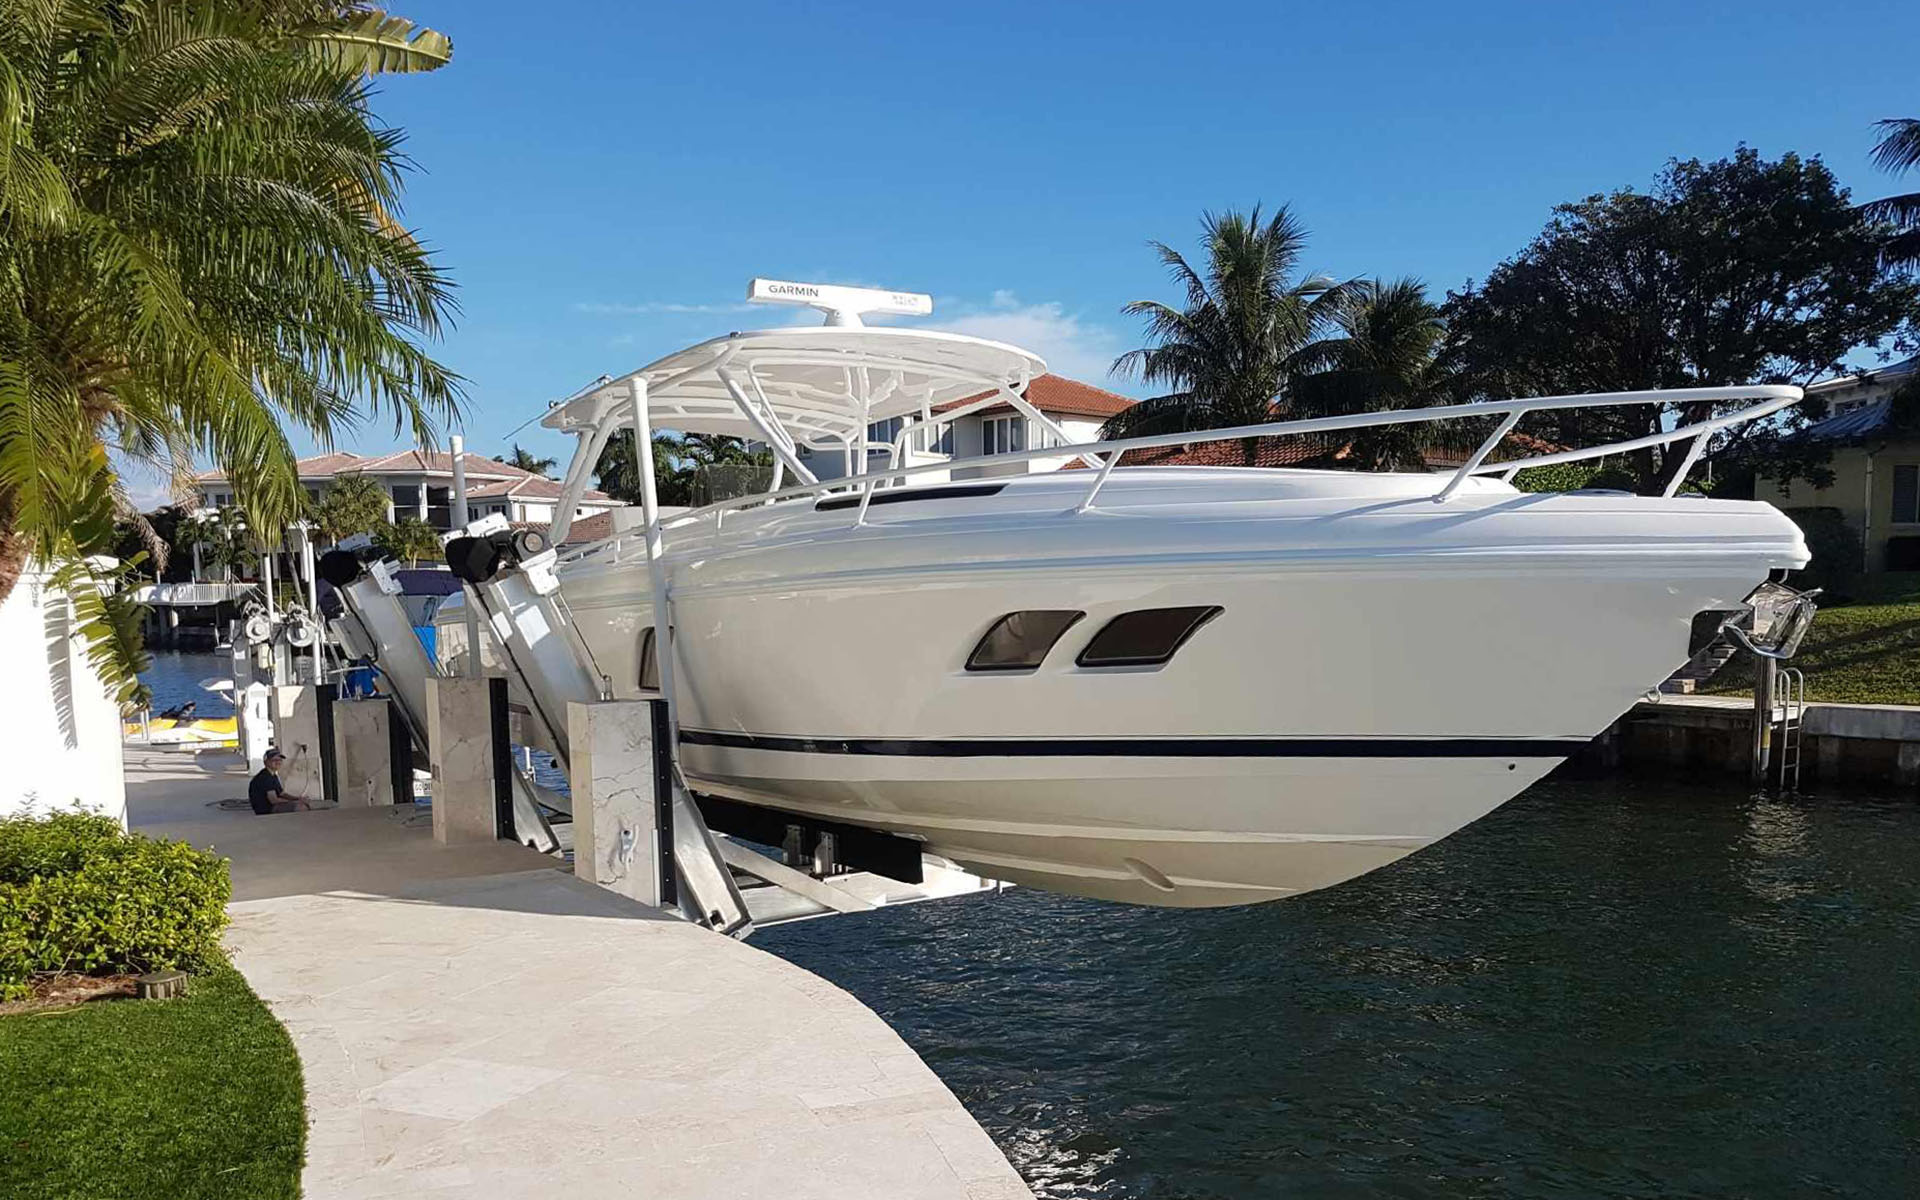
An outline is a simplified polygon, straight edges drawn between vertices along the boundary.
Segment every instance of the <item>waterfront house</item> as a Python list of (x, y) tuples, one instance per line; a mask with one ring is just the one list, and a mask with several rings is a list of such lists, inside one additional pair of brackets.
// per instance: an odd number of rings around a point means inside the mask
[[(449, 453), (405, 450), (372, 457), (337, 451), (298, 460), (298, 477), (310, 500), (318, 502), (335, 479), (348, 475), (363, 475), (376, 479), (388, 494), (388, 520), (414, 516), (442, 532), (452, 529), (453, 462)], [(544, 525), (551, 522), (562, 485), (544, 476), (470, 452), (463, 456), (471, 517), (499, 514), (516, 523)], [(195, 483), (205, 505), (222, 509), (234, 501), (229, 477), (217, 469), (199, 473)], [(581, 500), (582, 513), (602, 512), (618, 506), (619, 502), (599, 491), (590, 489)]]
[[(910, 434), (903, 466), (926, 466), (957, 458), (1008, 454), (1055, 445), (1096, 441), (1105, 421), (1134, 403), (1129, 398), (1060, 375), (1046, 374), (1032, 379), (1022, 397), (1063, 431), (1067, 440), (1003, 402), (948, 421), (939, 416), (983, 400), (985, 392), (933, 408), (935, 420)], [(1074, 460), (1064, 455), (960, 469), (953, 478), (976, 478), (1058, 470)], [(872, 470), (885, 468), (904, 423), (898, 417), (868, 425), (868, 454)], [(827, 451), (802, 446), (802, 457), (820, 480), (846, 476), (845, 456), (838, 449)], [(934, 471), (931, 478), (922, 477), (916, 482), (939, 482), (949, 477)]]
[(1784, 484), (1765, 477), (1755, 480), (1755, 497), (1785, 509), (1828, 508), (1837, 510), (1849, 528), (1858, 536), (1863, 548), (1862, 569), (1868, 572), (1920, 570), (1920, 424), (1898, 421), (1901, 389), (1920, 388), (1920, 358), (1912, 358), (1880, 370), (1856, 374), (1813, 385), (1808, 391), (1829, 401), (1829, 416), (1797, 434), (1798, 438), (1831, 444), (1833, 451), (1829, 466), (1834, 476), (1831, 486), (1820, 488), (1803, 479)]

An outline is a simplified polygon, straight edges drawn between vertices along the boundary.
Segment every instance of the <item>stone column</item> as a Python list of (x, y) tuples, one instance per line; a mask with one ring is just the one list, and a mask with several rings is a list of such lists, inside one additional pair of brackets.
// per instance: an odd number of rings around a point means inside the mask
[(426, 680), (433, 801), (432, 821), (435, 840), (444, 844), (490, 841), (498, 837), (500, 804), (512, 767), (505, 751), (505, 679), (433, 677)]
[(282, 771), (282, 779), (291, 793), (319, 802), (326, 798), (327, 788), (325, 765), (330, 756), (323, 746), (316, 688), (310, 684), (272, 687), (272, 718), (274, 743), (289, 758)]
[(618, 700), (567, 704), (575, 875), (651, 906), (663, 904), (659, 862), (660, 823), (658, 818), (652, 708), (662, 700)]
[(344, 807), (383, 806), (410, 799), (411, 795), (395, 798), (394, 793), (393, 739), (388, 725), (393, 718), (391, 702), (383, 698), (342, 700), (333, 706), (339, 803)]

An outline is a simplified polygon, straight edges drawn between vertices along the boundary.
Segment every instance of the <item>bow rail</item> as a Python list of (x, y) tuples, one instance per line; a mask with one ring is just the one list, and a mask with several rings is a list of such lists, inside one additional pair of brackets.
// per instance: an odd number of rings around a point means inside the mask
[[(1499, 474), (1508, 480), (1525, 468), (1588, 460), (1692, 439), (1683, 464), (1661, 494), (1673, 497), (1714, 433), (1775, 414), (1803, 400), (1803, 389), (1788, 385), (1752, 385), (1732, 387), (1654, 390), (1533, 397), (1274, 422), (1225, 428), (1043, 447), (911, 466), (890, 466), (858, 475), (805, 483), (707, 505), (655, 521), (660, 533), (712, 519), (718, 531), (727, 513), (834, 492), (862, 495), (853, 524), (864, 524), (876, 489), (969, 466), (994, 465), (1066, 457), (1099, 464), (1074, 512), (1089, 512), (1111, 473), (1127, 452), (1210, 442), (1342, 432), (1399, 425), (1493, 417), (1504, 418), (1459, 467), (1446, 475), (1430, 499), (1444, 504), (1474, 475)], [(1739, 400), (1758, 401), (1737, 411), (1636, 438), (1488, 464), (1487, 459), (1527, 414), (1543, 411), (1656, 404), (1720, 403)], [(579, 561), (600, 554), (646, 530), (629, 530), (563, 554), (562, 561)], [(892, 449), (897, 463), (910, 430), (903, 430)]]

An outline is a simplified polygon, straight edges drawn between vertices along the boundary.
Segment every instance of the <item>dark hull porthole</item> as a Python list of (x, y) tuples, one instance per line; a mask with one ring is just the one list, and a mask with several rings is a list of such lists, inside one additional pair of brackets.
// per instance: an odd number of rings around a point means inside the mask
[(1167, 663), (1192, 635), (1224, 610), (1219, 606), (1190, 606), (1138, 610), (1117, 615), (1095, 634), (1076, 659), (1077, 665), (1087, 668), (1153, 666)]
[(1007, 614), (996, 621), (979, 640), (967, 660), (966, 669), (975, 672), (1032, 670), (1038, 668), (1054, 645), (1067, 629), (1084, 617), (1084, 612), (1073, 610), (1025, 610)]

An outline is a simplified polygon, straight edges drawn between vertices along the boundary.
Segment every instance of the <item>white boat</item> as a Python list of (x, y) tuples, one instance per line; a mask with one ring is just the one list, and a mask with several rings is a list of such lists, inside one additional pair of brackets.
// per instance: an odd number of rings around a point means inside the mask
[[(792, 486), (663, 518), (649, 502), (643, 528), (559, 556), (558, 587), (599, 672), (618, 696), (664, 685), (679, 732), (680, 768), (696, 793), (907, 837), (986, 876), (1074, 894), (1161, 905), (1208, 906), (1274, 899), (1341, 882), (1444, 838), (1517, 794), (1587, 742), (1688, 658), (1698, 613), (1746, 620), (1748, 595), (1809, 555), (1795, 525), (1766, 503), (1600, 493), (1522, 494), (1496, 474), (1703, 436), (1797, 402), (1798, 388), (1767, 386), (1514, 400), (1075, 446), (1091, 469), (950, 483), (959, 463), (894, 467), (820, 483), (796, 448), (831, 449), (859, 472), (869, 423), (902, 416), (896, 464), (919, 425), (1002, 402), (1045, 424), (1020, 394), (1045, 365), (1030, 352), (977, 338), (858, 323), (862, 307), (918, 308), (919, 301), (815, 288), (806, 299), (832, 312), (828, 326), (728, 334), (590, 388), (551, 410), (546, 425), (581, 437), (567, 487), (576, 495), (613, 431), (667, 429), (741, 435), (771, 446)], [(1124, 449), (1263, 435), (1329, 433), (1382, 424), (1477, 417), (1491, 427), (1480, 447), (1457, 471), (1427, 474), (1115, 466)], [(1486, 458), (1527, 411), (1688, 399), (1751, 401), (1741, 412), (1631, 442), (1489, 464)], [(672, 653), (656, 683), (652, 649), (672, 626)], [(993, 464), (1063, 453), (1056, 445), (991, 458)]]

